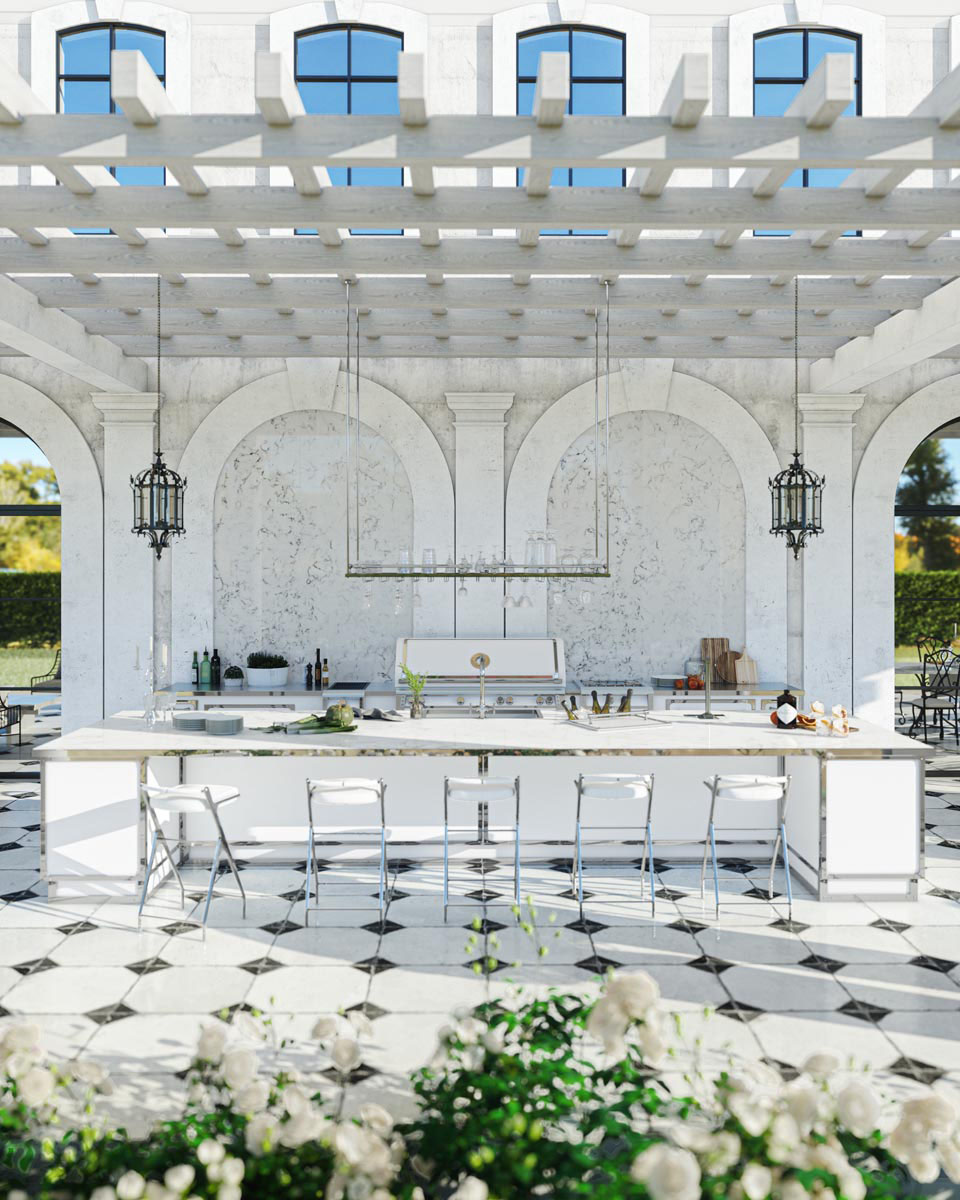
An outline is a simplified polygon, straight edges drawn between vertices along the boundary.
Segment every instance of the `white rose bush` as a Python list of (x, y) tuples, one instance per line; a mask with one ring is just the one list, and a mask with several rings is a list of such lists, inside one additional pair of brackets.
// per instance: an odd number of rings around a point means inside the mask
[(744, 1063), (711, 1077), (696, 1071), (668, 1089), (661, 1071), (676, 1052), (654, 980), (640, 971), (607, 976), (598, 995), (516, 996), (453, 1013), (430, 1062), (410, 1079), (417, 1114), (398, 1122), (373, 1091), (353, 1094), (374, 1028), (362, 1012), (333, 1013), (317, 1020), (311, 1035), (318, 1070), (332, 1084), (316, 1091), (292, 1068), (268, 1018), (242, 1013), (202, 1029), (188, 1077), (184, 1113), (135, 1137), (99, 1118), (96, 1097), (111, 1090), (106, 1073), (94, 1062), (55, 1063), (44, 1053), (39, 1028), (28, 1024), (0, 1025), (0, 1198), (25, 1200), (526, 1200), (530, 1197), (665, 1200), (898, 1200), (946, 1179), (946, 1195), (960, 1195), (960, 1108), (947, 1090), (927, 1089), (897, 1103), (883, 1096), (869, 1076), (827, 1054), (812, 1055), (791, 1081), (763, 1063)]

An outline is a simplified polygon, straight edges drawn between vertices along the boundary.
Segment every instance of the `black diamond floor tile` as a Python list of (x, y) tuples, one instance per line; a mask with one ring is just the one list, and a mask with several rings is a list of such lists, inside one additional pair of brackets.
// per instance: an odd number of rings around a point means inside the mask
[(737, 858), (718, 858), (718, 865), (720, 870), (743, 875), (749, 875), (755, 868), (754, 864), (746, 860)]
[(370, 1020), (373, 1021), (383, 1016), (389, 1015), (388, 1011), (369, 1001), (365, 1001), (352, 1005), (345, 1010), (347, 1013), (356, 1011), (361, 1013)]
[(655, 897), (668, 901), (672, 901), (682, 899), (686, 896), (685, 892), (667, 887), (660, 887), (656, 889)]
[(484, 934), (485, 935), (498, 932), (506, 928), (506, 924), (485, 917), (465, 924), (463, 928), (471, 932)]
[(493, 891), (485, 888), (465, 893), (466, 898), (479, 901), (500, 900), (504, 898), (503, 893)]
[(748, 1024), (762, 1014), (764, 1010), (743, 1002), (727, 1001), (717, 1007), (716, 1012), (720, 1014)]
[(21, 975), (30, 975), (37, 974), (56, 967), (58, 964), (45, 957), (28, 961), (23, 963), (14, 965), (13, 969)]
[(84, 1014), (98, 1025), (106, 1025), (136, 1014), (134, 1010), (122, 1003), (106, 1006)]
[(870, 927), (881, 929), (891, 932), (898, 933), (902, 933), (910, 929), (911, 925), (886, 918), (881, 917), (870, 923)]
[(172, 965), (157, 957), (148, 959), (132, 964), (126, 964), (127, 969), (138, 975), (146, 975), (167, 969)]
[(240, 969), (257, 976), (268, 973), (284, 965), (272, 959), (268, 955), (259, 959), (254, 960), (240, 965)]
[(229, 1023), (237, 1013), (242, 1012), (254, 1015), (257, 1011), (253, 1006), (246, 1002), (240, 1002), (229, 1006), (225, 1006), (217, 1010), (210, 1014), (214, 1018)]
[(936, 898), (941, 898), (951, 900), (956, 902), (960, 902), (960, 891), (937, 887), (932, 887), (927, 895)]
[(608, 928), (608, 926), (597, 921), (584, 917), (567, 923), (565, 927), (571, 930), (591, 935), (595, 933), (600, 932)]
[(796, 934), (801, 934), (811, 927), (809, 925), (791, 918), (781, 918), (769, 923), (769, 927)]
[(601, 955), (596, 954), (592, 956), (579, 961), (575, 965), (580, 968), (593, 974), (604, 974), (608, 969), (612, 968), (616, 969), (624, 965), (619, 962), (605, 957)]
[(403, 874), (415, 870), (421, 864), (414, 860), (401, 858), (396, 859), (392, 858), (389, 861), (389, 868), (392, 874)]
[(785, 1081), (789, 1082), (799, 1077), (800, 1073), (797, 1067), (782, 1061), (767, 1057), (762, 1060), (776, 1070)]
[(21, 902), (30, 899), (38, 898), (41, 894), (33, 888), (27, 888), (12, 892), (0, 894), (0, 899), (12, 903)]
[(548, 861), (546, 865), (548, 869), (566, 874), (570, 874), (572, 870), (572, 858), (555, 858)]
[(304, 899), (305, 893), (305, 888), (301, 888), (292, 890), (280, 894), (280, 898), (292, 902), (297, 902)]
[(477, 974), (487, 975), (491, 975), (507, 968), (510, 965), (491, 955), (492, 956), (482, 956), (464, 963), (465, 968)]
[(303, 928), (300, 924), (286, 919), (260, 927), (264, 931), (275, 935), (279, 935), (294, 931)]
[(694, 934), (710, 928), (708, 925), (685, 918), (680, 918), (666, 925), (667, 928), (686, 933)]
[(731, 968), (733, 964), (721, 959), (708, 954), (703, 954), (696, 958), (689, 960), (686, 965), (698, 970), (718, 975)]
[(41, 824), (24, 824), (21, 828), (29, 832), (35, 832), (41, 829)]
[(466, 870), (482, 875), (495, 872), (503, 868), (493, 860), (485, 859), (478, 859), (476, 860), (470, 860), (466, 865)]
[(387, 897), (390, 903), (411, 897), (412, 893), (408, 893), (396, 888), (388, 889)]
[(909, 964), (915, 966), (946, 974), (952, 971), (959, 965), (957, 962), (933, 956), (921, 954), (909, 960)]
[(862, 1001), (852, 999), (836, 1010), (837, 1011), (864, 1021), (872, 1023), (877, 1023), (890, 1014), (890, 1010)]
[[(575, 900), (579, 900), (579, 895), (576, 889), (572, 887), (558, 894), (560, 898)], [(594, 893), (584, 889), (583, 896), (584, 901), (593, 897)]]
[(180, 920), (161, 927), (161, 931), (169, 934), (173, 936), (177, 936), (194, 931), (200, 927), (196, 923)]
[(892, 1073), (927, 1085), (931, 1085), (944, 1076), (945, 1072), (940, 1068), (902, 1056), (887, 1069)]
[(396, 964), (389, 960), (378, 955), (374, 955), (366, 959), (351, 964), (358, 969), (368, 971), (370, 974), (375, 975), (387, 971), (396, 967)]
[(90, 922), (81, 920), (59, 927), (58, 931), (68, 936), (72, 935), (96, 930), (98, 926)]
[(393, 920), (385, 919), (381, 921), (377, 920), (360, 927), (364, 930), (375, 934), (384, 935), (401, 930), (405, 927)]
[(377, 1073), (375, 1068), (367, 1064), (362, 1063), (344, 1076), (333, 1066), (319, 1072), (332, 1081), (338, 1083), (344, 1081), (350, 1084), (356, 1084), (369, 1078)]
[(753, 886), (742, 893), (743, 896), (767, 902), (781, 898), (783, 894), (775, 890), (771, 893), (767, 887)]
[(832, 974), (842, 969), (846, 964), (828, 957), (812, 953), (800, 961), (798, 965), (806, 967), (810, 969)]
[(0, 852), (22, 849), (22, 848), (17, 841), (0, 844)]

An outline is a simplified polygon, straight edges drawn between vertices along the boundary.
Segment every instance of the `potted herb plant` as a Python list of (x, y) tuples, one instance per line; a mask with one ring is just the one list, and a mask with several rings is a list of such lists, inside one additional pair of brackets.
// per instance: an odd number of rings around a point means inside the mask
[(425, 712), (422, 698), (427, 676), (413, 673), (405, 663), (401, 663), (401, 670), (411, 694), (410, 713), (411, 718), (416, 719), (422, 718)]
[(255, 652), (248, 655), (247, 660), (247, 680), (250, 688), (274, 688), (286, 686), (288, 680), (288, 660), (281, 655), (263, 652)]
[(243, 686), (243, 670), (238, 666), (232, 665), (225, 669), (223, 679), (225, 688), (239, 688)]

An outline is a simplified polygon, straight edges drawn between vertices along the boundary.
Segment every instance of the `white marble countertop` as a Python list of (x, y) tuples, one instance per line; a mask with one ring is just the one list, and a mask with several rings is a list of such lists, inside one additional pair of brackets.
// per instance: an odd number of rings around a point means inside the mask
[(635, 727), (594, 731), (570, 722), (565, 716), (550, 713), (541, 718), (434, 718), (399, 722), (367, 721), (350, 733), (309, 735), (257, 732), (256, 727), (296, 720), (298, 715), (269, 709), (244, 711), (245, 731), (232, 737), (176, 730), (166, 721), (149, 728), (139, 713), (124, 712), (90, 726), (74, 730), (36, 749), (36, 757), (41, 760), (92, 759), (124, 759), (183, 754), (274, 755), (510, 754), (553, 755), (623, 754), (628, 755), (825, 755), (856, 758), (899, 757), (932, 757), (933, 749), (893, 731), (852, 718), (857, 730), (846, 737), (802, 731), (778, 731), (767, 714), (730, 712), (717, 721), (698, 720), (682, 713), (661, 712), (649, 721), (638, 720)]

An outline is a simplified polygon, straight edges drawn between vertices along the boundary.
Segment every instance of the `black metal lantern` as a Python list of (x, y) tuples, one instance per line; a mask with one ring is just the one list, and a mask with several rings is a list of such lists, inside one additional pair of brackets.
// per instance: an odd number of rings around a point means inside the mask
[(160, 314), (160, 275), (157, 279), (157, 384), (156, 451), (154, 461), (150, 467), (131, 479), (134, 501), (133, 532), (148, 539), (159, 561), (164, 548), (169, 547), (171, 536), (184, 533), (183, 514), (186, 480), (164, 463), (161, 446)]
[(777, 536), (785, 536), (788, 547), (793, 550), (794, 557), (798, 558), (809, 537), (822, 533), (822, 494), (826, 479), (805, 468), (801, 460), (799, 449), (799, 369), (798, 324), (799, 300), (798, 278), (794, 279), (794, 362), (795, 446), (792, 464), (768, 481), (771, 492), (772, 520), (770, 532)]

